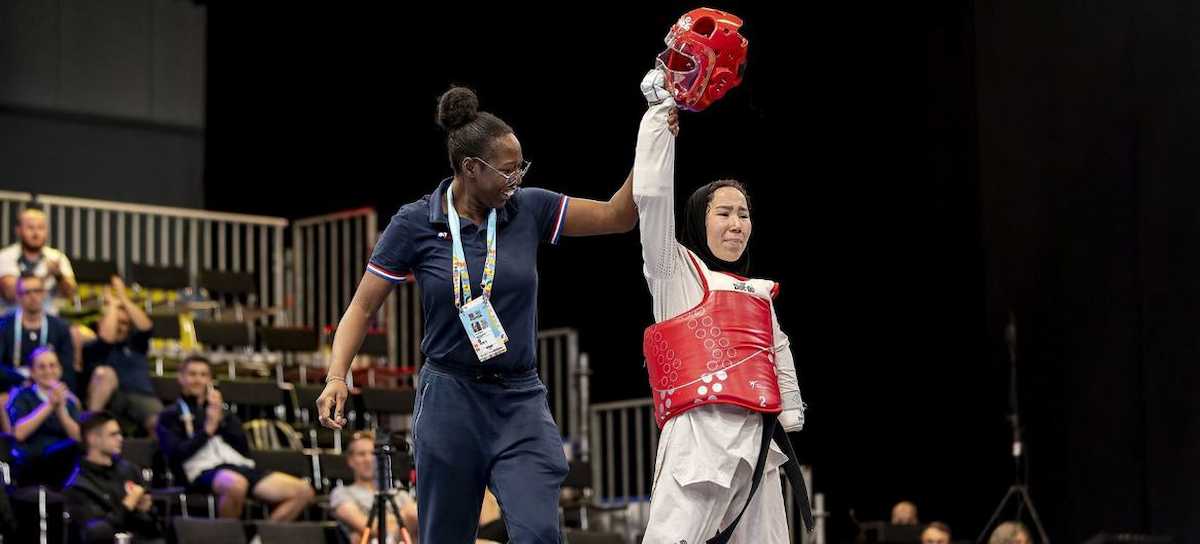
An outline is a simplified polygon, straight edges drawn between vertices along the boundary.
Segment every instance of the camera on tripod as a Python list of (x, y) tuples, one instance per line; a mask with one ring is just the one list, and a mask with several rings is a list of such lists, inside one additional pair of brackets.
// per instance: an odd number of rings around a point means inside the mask
[(379, 429), (374, 433), (374, 446), (373, 451), (376, 461), (376, 491), (373, 505), (368, 517), (367, 528), (362, 539), (363, 543), (372, 536), (378, 543), (399, 542), (409, 542), (407, 531), (401, 527), (400, 535), (394, 535), (389, 539), (387, 523), (388, 512), (398, 520), (402, 517), (395, 502), (396, 482), (399, 479), (407, 480), (411, 473), (412, 461), (409, 445), (405, 434)]
[(374, 434), (374, 454), (376, 458), (376, 477), (378, 489), (382, 491), (389, 491), (395, 488), (395, 482), (398, 480), (407, 482), (413, 466), (410, 444), (405, 433), (381, 429), (377, 429)]

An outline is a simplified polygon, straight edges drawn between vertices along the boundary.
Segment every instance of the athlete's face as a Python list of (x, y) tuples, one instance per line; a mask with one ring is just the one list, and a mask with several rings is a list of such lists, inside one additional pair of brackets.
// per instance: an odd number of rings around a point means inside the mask
[(737, 261), (745, 250), (752, 230), (749, 207), (744, 194), (735, 187), (722, 187), (713, 192), (705, 217), (707, 241), (710, 250), (717, 258), (730, 262)]

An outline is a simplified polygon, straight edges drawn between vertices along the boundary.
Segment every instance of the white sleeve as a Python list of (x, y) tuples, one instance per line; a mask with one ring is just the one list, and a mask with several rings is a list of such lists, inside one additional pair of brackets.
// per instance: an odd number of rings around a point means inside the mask
[(0, 277), (11, 276), (20, 276), (18, 264), (18, 252), (10, 251), (11, 246), (0, 251)]
[[(784, 413), (780, 418), (786, 427), (794, 427), (796, 431), (803, 426), (805, 405), (802, 399), (789, 340), (786, 334), (781, 330), (775, 310), (772, 303), (772, 317), (774, 333), (774, 344), (776, 371)], [(798, 416), (798, 422), (794, 420)], [(787, 421), (790, 417), (792, 421)]]
[(643, 117), (639, 127), (633, 172), (633, 197), (638, 209), (640, 238), (644, 265), (644, 273), (648, 280), (668, 278), (674, 274), (679, 254), (676, 248), (675, 227), (674, 186), (675, 136), (670, 133), (667, 121), (669, 113), (675, 107), (673, 99), (668, 99), (663, 102), (649, 107)]
[(343, 484), (336, 486), (329, 496), (331, 510), (336, 510), (343, 504), (352, 500)]
[(59, 266), (60, 272), (63, 276), (65, 278), (73, 282), (76, 280), (70, 260), (65, 253), (59, 253)]

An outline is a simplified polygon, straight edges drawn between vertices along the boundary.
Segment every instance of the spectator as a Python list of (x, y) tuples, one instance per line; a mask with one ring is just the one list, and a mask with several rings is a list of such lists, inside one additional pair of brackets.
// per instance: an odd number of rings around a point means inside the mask
[(18, 278), (25, 275), (33, 275), (43, 280), (43, 286), (48, 294), (44, 302), (47, 313), (58, 314), (52, 303), (53, 297), (71, 297), (77, 288), (70, 260), (61, 252), (46, 245), (48, 238), (48, 224), (46, 215), (42, 210), (35, 208), (26, 208), (19, 216), (16, 232), (20, 241), (0, 250), (0, 304), (17, 304), (16, 282)]
[(903, 501), (898, 503), (893, 507), (891, 515), (891, 524), (896, 525), (918, 525), (919, 521), (916, 504), (908, 501)]
[(933, 522), (925, 528), (921, 535), (921, 544), (950, 544), (952, 538), (950, 529), (946, 524), (939, 522)]
[(164, 408), (156, 396), (149, 375), (150, 364), (147, 355), (149, 349), (153, 323), (143, 310), (127, 298), (124, 281), (114, 275), (110, 289), (106, 291), (103, 315), (98, 325), (97, 339), (83, 348), (85, 367), (90, 376), (87, 393), (88, 409), (92, 411), (107, 410), (131, 425), (143, 428), (147, 434), (153, 435), (158, 415)]
[(162, 542), (163, 531), (160, 522), (152, 510), (152, 498), (148, 491), (149, 485), (142, 476), (140, 468), (120, 458), (123, 442), (120, 425), (112, 414), (105, 412), (84, 414), (80, 426), (85, 453), (64, 491), (67, 499), (67, 508), (84, 544), (112, 543), (117, 532), (129, 533), (139, 542)]
[(184, 360), (178, 371), (178, 378), (181, 388), (181, 398), (163, 411), (158, 421), (157, 432), (160, 447), (176, 475), (177, 481), (186, 481), (193, 492), (210, 493), (217, 495), (219, 515), (226, 518), (240, 518), (246, 498), (250, 496), (273, 506), (270, 518), (274, 521), (290, 521), (296, 519), (316, 494), (310, 485), (294, 476), (277, 472), (267, 473), (256, 469), (254, 461), (250, 459), (248, 441), (237, 416), (225, 409), (220, 392), (213, 388), (210, 364), (205, 357), (193, 355)]
[(1016, 521), (1012, 521), (1002, 523), (994, 529), (988, 541), (988, 544), (1032, 544), (1032, 540), (1029, 532), (1025, 526), (1021, 523)]
[(44, 300), (46, 296), (43, 278), (31, 275), (25, 275), (17, 279), (16, 288), (19, 305), (14, 313), (0, 318), (0, 390), (6, 392), (11, 388), (21, 385), (26, 379), (17, 371), (37, 347), (52, 346), (63, 369), (62, 380), (72, 392), (78, 393), (77, 371), (78, 367), (69, 324), (60, 318), (45, 313)]
[(17, 444), (14, 450), (18, 479), (23, 484), (43, 483), (57, 489), (77, 462), (79, 455), (79, 401), (61, 380), (62, 369), (54, 350), (49, 347), (38, 347), (31, 356), (31, 385), (19, 389), (9, 400), (6, 408)]
[[(330, 498), (335, 517), (342, 523), (357, 529), (349, 531), (353, 536), (350, 542), (358, 542), (374, 501), (374, 477), (373, 434), (369, 432), (358, 432), (352, 437), (347, 461), (355, 473), (355, 483), (371, 482), (369, 494), (356, 490), (351, 490), (352, 486), (341, 486), (334, 490)], [(497, 499), (490, 489), (485, 487), (480, 507), (479, 519), (475, 544), (501, 544), (509, 542), (506, 523)], [(419, 542), (417, 505), (406, 492), (398, 492), (397, 504), (404, 528), (408, 529), (413, 542)], [(395, 530), (400, 527), (389, 518), (389, 535), (396, 535)], [(370, 459), (370, 470), (368, 470), (366, 459)], [(376, 526), (372, 523), (372, 532)]]
[[(377, 489), (376, 480), (376, 458), (374, 454), (374, 434), (368, 431), (355, 433), (348, 444), (346, 456), (347, 464), (354, 474), (354, 482), (350, 485), (340, 485), (330, 494), (330, 505), (334, 517), (352, 542), (359, 542), (373, 505)], [(398, 535), (400, 527), (408, 527), (411, 535), (416, 531), (416, 504), (407, 492), (401, 490), (396, 492), (394, 499), (402, 519), (398, 520), (389, 512), (387, 518), (388, 535)]]

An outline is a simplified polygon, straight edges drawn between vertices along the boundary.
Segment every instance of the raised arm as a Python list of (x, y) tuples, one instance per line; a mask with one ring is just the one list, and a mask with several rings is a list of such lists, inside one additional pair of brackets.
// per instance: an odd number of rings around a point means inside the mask
[(638, 214), (645, 276), (649, 278), (667, 278), (674, 273), (678, 255), (676, 250), (674, 184), (675, 136), (669, 129), (668, 120), (676, 111), (674, 101), (662, 89), (661, 72), (656, 70), (647, 74), (642, 83), (642, 89), (651, 105), (645, 113), (639, 127), (634, 165), (632, 191)]

